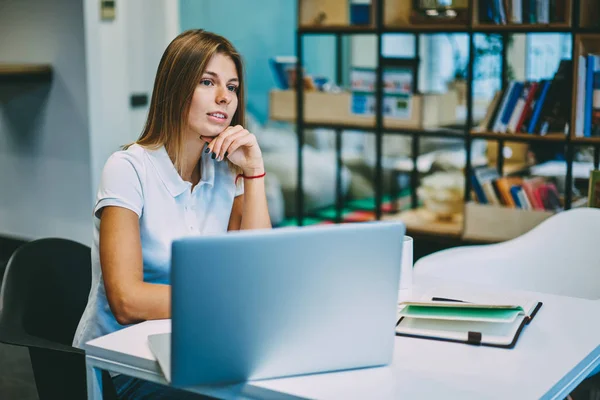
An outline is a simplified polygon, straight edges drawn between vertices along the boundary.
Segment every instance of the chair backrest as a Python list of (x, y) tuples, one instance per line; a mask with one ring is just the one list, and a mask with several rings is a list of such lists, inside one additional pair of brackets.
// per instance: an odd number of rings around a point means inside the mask
[(86, 376), (84, 352), (71, 346), (76, 328), (86, 305), (91, 285), (91, 253), (89, 247), (66, 239), (49, 238), (37, 240), (24, 244), (15, 251), (9, 260), (0, 292), (0, 340), (10, 344), (28, 347), (38, 393), (40, 399), (84, 399), (86, 395)]
[(86, 305), (91, 285), (91, 257), (90, 248), (84, 245), (70, 240), (54, 238), (31, 241), (18, 248), (9, 260), (6, 270), (0, 297), (0, 317), (21, 328), (29, 335), (66, 345), (71, 345), (76, 328)]
[(431, 276), (453, 281), (467, 282), (521, 290), (535, 291), (591, 299), (600, 299), (600, 260), (595, 248), (600, 245), (600, 209), (579, 208), (561, 212), (549, 218), (530, 231), (512, 240), (496, 244), (459, 247), (442, 251), (422, 258), (415, 265), (414, 275), (417, 282), (420, 276)]

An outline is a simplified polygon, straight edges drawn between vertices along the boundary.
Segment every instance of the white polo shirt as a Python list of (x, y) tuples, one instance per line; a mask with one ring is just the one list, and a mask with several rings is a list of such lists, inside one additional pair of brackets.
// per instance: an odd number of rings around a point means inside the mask
[(139, 217), (143, 263), (144, 282), (169, 284), (169, 279), (172, 241), (183, 236), (222, 233), (227, 231), (234, 198), (243, 193), (243, 183), (235, 186), (235, 175), (224, 161), (218, 162), (203, 152), (201, 163), (201, 181), (191, 190), (191, 183), (183, 180), (177, 172), (164, 147), (154, 151), (135, 144), (125, 150), (114, 153), (107, 161), (104, 167), (94, 209), (94, 234), (92, 252), (92, 284), (88, 302), (74, 337), (73, 346), (82, 348), (87, 341), (126, 327), (117, 322), (108, 305), (100, 264), (99, 245), (100, 210), (107, 206), (120, 206), (134, 211)]

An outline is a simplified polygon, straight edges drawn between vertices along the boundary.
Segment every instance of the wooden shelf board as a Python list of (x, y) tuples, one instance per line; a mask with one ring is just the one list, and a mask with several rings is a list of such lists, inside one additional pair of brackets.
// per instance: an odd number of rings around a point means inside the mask
[(503, 31), (526, 32), (532, 31), (535, 32), (541, 32), (548, 31), (552, 32), (557, 31), (569, 31), (571, 28), (570, 24), (566, 23), (554, 23), (550, 24), (508, 24), (504, 25), (488, 24), (473, 24), (473, 31)]
[(600, 137), (596, 136), (597, 137), (576, 137), (572, 138), (572, 142), (574, 143), (581, 144), (587, 144), (600, 145)]
[(365, 33), (376, 34), (376, 29), (371, 25), (305, 25), (300, 25), (299, 32), (303, 33), (318, 34), (347, 33)]
[(52, 76), (52, 69), (51, 65), (41, 64), (0, 64), (0, 82), (8, 82), (28, 80), (45, 81), (50, 80)]
[[(444, 127), (434, 128), (390, 128), (384, 126), (382, 130), (388, 134), (413, 135), (414, 134), (431, 137), (437, 137), (464, 138), (464, 134), (462, 130), (458, 129)], [(372, 131), (376, 129), (375, 125), (370, 124), (342, 123), (333, 123), (305, 122), (303, 126), (307, 129), (316, 129), (320, 128), (325, 129), (343, 129), (363, 131)], [(276, 120), (288, 122), (295, 122), (295, 120), (287, 119), (279, 119), (271, 118), (272, 120)]]
[(0, 64), (0, 75), (9, 75), (13, 76), (18, 75), (46, 75), (51, 73), (52, 69), (51, 65), (41, 64)]
[(405, 223), (409, 234), (416, 234), (459, 237), (462, 235), (463, 223), (462, 215), (457, 215), (451, 220), (447, 221), (437, 220), (431, 212), (423, 208), (410, 210), (394, 214), (384, 214), (381, 220), (388, 221), (401, 221)]
[[(483, 24), (478, 24), (471, 27), (464, 24), (412, 24), (384, 25), (382, 29), (382, 33), (405, 33), (434, 32), (479, 33), (496, 32), (519, 33), (570, 32), (573, 30), (569, 24), (509, 24), (505, 25)], [(302, 25), (298, 28), (301, 33), (308, 34), (361, 33), (376, 34), (378, 30), (372, 25)], [(589, 29), (580, 27), (578, 31), (595, 33), (598, 28)]]
[(471, 132), (471, 136), (475, 138), (490, 139), (516, 140), (521, 141), (555, 141), (559, 142), (567, 140), (565, 133), (549, 133), (545, 135), (534, 134), (514, 133), (506, 133), (484, 132), (475, 130)]
[(582, 33), (577, 35), (577, 40), (598, 40), (600, 35), (600, 32), (596, 33)]
[(386, 25), (382, 28), (384, 33), (409, 32), (416, 32), (429, 31), (452, 32), (468, 32), (469, 28), (466, 24), (446, 24), (442, 23), (436, 24), (429, 24), (424, 23), (420, 24), (410, 24)]

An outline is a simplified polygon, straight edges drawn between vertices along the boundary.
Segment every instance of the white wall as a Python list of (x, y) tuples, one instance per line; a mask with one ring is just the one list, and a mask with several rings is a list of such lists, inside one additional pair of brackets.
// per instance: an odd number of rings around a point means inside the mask
[(51, 236), (70, 238), (89, 245), (92, 240), (92, 209), (101, 172), (107, 158), (122, 145), (136, 139), (140, 133), (148, 107), (130, 109), (129, 102), (130, 93), (145, 92), (150, 98), (154, 76), (159, 59), (168, 43), (179, 33), (178, 0), (130, 0), (117, 2), (117, 18), (113, 21), (101, 21), (99, 14), (99, 0), (26, 0), (10, 1), (0, 0), (0, 63), (49, 63), (55, 68), (52, 83), (41, 84), (17, 83), (0, 83), (0, 235), (32, 239)]
[[(149, 102), (158, 64), (166, 46), (166, 26), (164, 22), (164, 0), (127, 0), (125, 14), (128, 20), (126, 28), (127, 45), (128, 88), (130, 93), (147, 93)], [(130, 110), (130, 133), (134, 141), (142, 131), (147, 116), (148, 106), (144, 107), (136, 107)]]
[(0, 234), (28, 239), (51, 236), (70, 238), (86, 243), (91, 236), (91, 216), (89, 168), (88, 104), (86, 87), (83, 12), (81, 0), (30, 0), (8, 1), (2, 0), (0, 6), (0, 63), (51, 63), (54, 69), (54, 77), (51, 83), (40, 85), (17, 83), (0, 83)]
[(125, 39), (126, 30), (124, 1), (117, 1), (116, 18), (111, 21), (102, 21), (100, 18), (99, 1), (85, 0), (84, 5), (88, 89), (90, 110), (89, 140), (90, 168), (87, 172), (91, 178), (91, 188), (87, 195), (91, 203), (94, 199), (102, 169), (108, 157), (122, 145), (131, 140), (130, 129), (127, 75), (127, 43)]
[(101, 21), (99, 13), (98, 0), (84, 0), (88, 88), (89, 92), (90, 116), (89, 134), (91, 190), (90, 195), (94, 200), (103, 167), (108, 157), (121, 146), (136, 140), (141, 132), (147, 111), (147, 107), (131, 109), (129, 103), (131, 93), (146, 92), (150, 100), (154, 78), (160, 57), (168, 44), (179, 32), (177, 0), (139, 0), (117, 1), (116, 18), (111, 21)]

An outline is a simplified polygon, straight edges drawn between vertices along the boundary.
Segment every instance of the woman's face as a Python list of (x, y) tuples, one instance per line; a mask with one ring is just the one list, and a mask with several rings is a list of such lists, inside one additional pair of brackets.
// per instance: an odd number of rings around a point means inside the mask
[(196, 135), (213, 137), (218, 135), (229, 126), (238, 106), (237, 92), (240, 83), (235, 64), (231, 58), (225, 55), (217, 53), (208, 62), (206, 69), (194, 91), (188, 119), (189, 127)]

